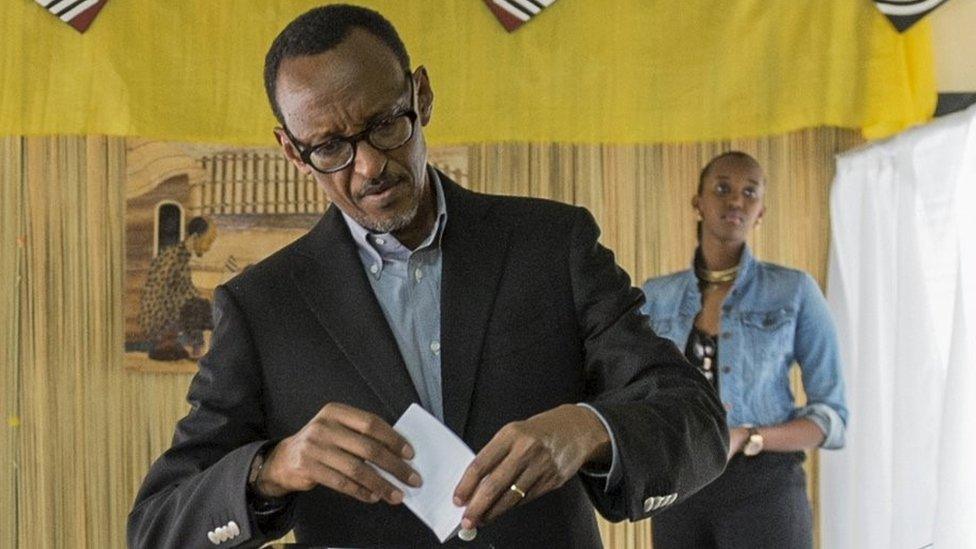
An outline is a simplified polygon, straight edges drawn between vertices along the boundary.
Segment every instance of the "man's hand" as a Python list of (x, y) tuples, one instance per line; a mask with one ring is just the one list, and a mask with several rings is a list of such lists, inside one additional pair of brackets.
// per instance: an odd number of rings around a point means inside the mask
[(343, 404), (331, 403), (323, 407), (315, 417), (296, 434), (281, 441), (269, 454), (256, 482), (257, 491), (264, 497), (280, 497), (293, 492), (307, 491), (320, 484), (366, 503), (374, 503), (382, 499), (394, 506), (403, 502), (403, 494), (364, 462), (368, 460), (410, 486), (421, 486), (420, 476), (403, 460), (413, 458), (414, 450), (387, 422), (372, 414)]
[(524, 500), (530, 500), (545, 494), (561, 486), (576, 474), (584, 464), (607, 467), (611, 458), (611, 447), (609, 433), (593, 411), (578, 405), (563, 405), (525, 420), (506, 424), (477, 455), (464, 474), (455, 491), (455, 505), (468, 505), (461, 527), (468, 529), (490, 522), (522, 501), (522, 496), (510, 487), (514, 485), (526, 494)]

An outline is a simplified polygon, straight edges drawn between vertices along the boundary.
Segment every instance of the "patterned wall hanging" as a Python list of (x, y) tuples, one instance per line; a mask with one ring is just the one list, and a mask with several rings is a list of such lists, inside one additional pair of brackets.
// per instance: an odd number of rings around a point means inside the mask
[[(208, 350), (213, 327), (212, 304), (214, 288), (308, 232), (330, 205), (324, 193), (311, 177), (306, 177), (275, 148), (248, 148), (128, 138), (126, 147), (125, 268), (123, 307), (125, 337), (124, 366), (129, 370), (157, 373), (196, 373), (198, 359)], [(433, 147), (428, 150), (428, 161), (464, 186), (468, 184), (468, 147)]]

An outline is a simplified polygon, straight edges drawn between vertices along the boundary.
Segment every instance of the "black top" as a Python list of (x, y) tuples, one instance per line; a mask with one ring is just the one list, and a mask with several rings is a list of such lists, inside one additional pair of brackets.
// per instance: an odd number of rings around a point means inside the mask
[(718, 386), (719, 380), (717, 375), (718, 351), (717, 337), (707, 333), (696, 326), (693, 326), (686, 345), (685, 351), (685, 355), (688, 360), (701, 371), (706, 378), (714, 387), (718, 392)]

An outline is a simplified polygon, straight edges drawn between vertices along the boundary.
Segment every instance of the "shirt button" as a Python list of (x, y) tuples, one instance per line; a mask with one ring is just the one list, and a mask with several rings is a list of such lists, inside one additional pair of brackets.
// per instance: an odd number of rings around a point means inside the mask
[(731, 338), (731, 333), (729, 332), (725, 332), (721, 334), (721, 338), (725, 340), (727, 340)]
[(417, 282), (420, 282), (423, 276), (422, 270), (418, 267), (415, 271), (415, 278)]
[(440, 343), (437, 341), (433, 341), (430, 345), (430, 349), (435, 355), (439, 354), (440, 348)]
[(385, 239), (381, 237), (377, 237), (375, 240), (378, 245), (383, 245), (386, 243)]
[(731, 372), (731, 367), (727, 366), (723, 366), (722, 369), (721, 369), (723, 373), (727, 374)]
[(373, 264), (370, 268), (370, 272), (374, 274), (378, 273), (379, 269), (379, 267), (377, 264)]

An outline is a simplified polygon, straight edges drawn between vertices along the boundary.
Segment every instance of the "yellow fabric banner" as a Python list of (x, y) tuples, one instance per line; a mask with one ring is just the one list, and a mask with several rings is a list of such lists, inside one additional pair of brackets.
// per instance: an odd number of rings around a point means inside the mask
[[(361, 3), (378, 9), (400, 30), (415, 65), (427, 65), (436, 96), (434, 118), (426, 135), (435, 144), (487, 141), (646, 142), (701, 141), (763, 135), (822, 125), (862, 128), (867, 137), (883, 137), (930, 118), (936, 100), (929, 26), (924, 22), (899, 35), (868, 0), (740, 0), (734, 1), (560, 0), (513, 34), (507, 34), (481, 0), (378, 0)], [(262, 63), (269, 42), (290, 19), (319, 2), (303, 0), (113, 0), (108, 3), (87, 33), (79, 34), (29, 0), (6, 0), (0, 24), (0, 134), (102, 134), (232, 143), (270, 144), (274, 122), (263, 92)]]

